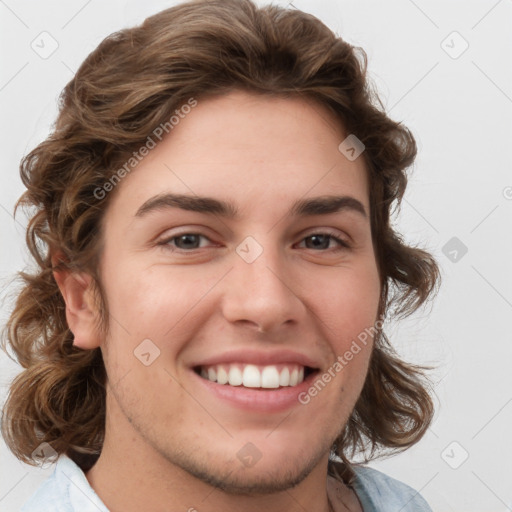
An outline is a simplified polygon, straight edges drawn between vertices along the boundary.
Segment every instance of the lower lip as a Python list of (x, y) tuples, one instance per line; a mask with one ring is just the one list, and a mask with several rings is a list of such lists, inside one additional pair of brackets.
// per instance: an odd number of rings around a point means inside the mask
[(305, 393), (311, 385), (311, 381), (317, 377), (317, 371), (311, 374), (301, 383), (295, 386), (270, 389), (249, 388), (241, 386), (231, 386), (227, 384), (219, 384), (200, 377), (196, 372), (192, 371), (195, 378), (199, 380), (200, 384), (217, 397), (237, 407), (248, 411), (265, 412), (271, 413), (284, 411), (294, 406), (301, 405), (298, 398), (301, 393)]

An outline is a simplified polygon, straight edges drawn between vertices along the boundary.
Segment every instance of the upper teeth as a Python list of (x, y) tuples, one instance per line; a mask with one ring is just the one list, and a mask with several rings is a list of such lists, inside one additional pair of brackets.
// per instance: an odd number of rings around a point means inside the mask
[(222, 365), (205, 366), (201, 367), (201, 376), (206, 379), (221, 384), (228, 384), (232, 386), (241, 386), (255, 388), (277, 388), (281, 386), (295, 386), (304, 381), (304, 367), (299, 365), (280, 365), (258, 366), (250, 364), (226, 364)]

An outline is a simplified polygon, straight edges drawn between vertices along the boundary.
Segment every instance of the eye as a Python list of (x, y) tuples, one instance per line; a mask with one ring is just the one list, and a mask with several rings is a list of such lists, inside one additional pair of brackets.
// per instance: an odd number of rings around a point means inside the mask
[[(172, 236), (162, 240), (157, 244), (163, 248), (172, 250), (176, 249), (184, 251), (190, 251), (206, 247), (212, 242), (209, 238), (202, 234), (190, 232)], [(302, 248), (311, 249), (317, 251), (325, 251), (331, 249), (335, 251), (350, 248), (350, 244), (341, 238), (330, 233), (313, 233), (302, 239), (298, 246)]]
[(197, 233), (184, 233), (161, 241), (157, 244), (163, 246), (166, 248), (172, 249), (176, 248), (182, 250), (189, 250), (198, 249), (204, 247), (208, 244), (201, 245), (201, 240), (211, 241), (205, 236)]
[[(339, 248), (350, 248), (350, 245), (344, 240), (332, 234), (328, 233), (314, 233), (304, 238), (300, 245), (304, 242), (307, 249), (320, 250), (335, 249), (342, 250)], [(334, 246), (331, 245), (331, 242), (334, 242)]]

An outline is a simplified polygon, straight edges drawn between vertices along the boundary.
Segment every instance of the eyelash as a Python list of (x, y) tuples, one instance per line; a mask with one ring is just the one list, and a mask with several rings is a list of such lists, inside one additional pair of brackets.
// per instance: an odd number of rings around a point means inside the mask
[[(304, 237), (301, 241), (302, 242), (307, 239), (316, 236), (320, 236), (327, 237), (340, 245), (336, 248), (324, 249), (319, 250), (309, 249), (317, 252), (324, 252), (331, 251), (336, 252), (346, 250), (351, 248), (351, 245), (345, 240), (327, 231), (323, 231), (321, 232), (314, 232)], [(167, 238), (157, 243), (157, 245), (167, 250), (176, 251), (182, 251), (186, 253), (201, 249), (201, 247), (189, 249), (184, 249), (173, 246), (169, 243), (181, 237), (189, 235), (198, 236), (207, 240), (211, 241), (207, 236), (200, 233), (190, 232), (184, 232), (184, 233)]]

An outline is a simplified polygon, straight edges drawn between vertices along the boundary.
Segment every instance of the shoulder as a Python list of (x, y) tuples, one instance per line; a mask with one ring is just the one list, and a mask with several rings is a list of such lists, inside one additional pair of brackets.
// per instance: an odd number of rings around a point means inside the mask
[(85, 475), (78, 465), (67, 456), (63, 455), (58, 459), (53, 472), (40, 486), (22, 507), (21, 512), (72, 512), (76, 511), (85, 512), (108, 512), (108, 510), (90, 486)]
[(56, 484), (55, 475), (55, 470), (54, 473), (41, 484), (25, 503), (21, 509), (21, 512), (41, 512), (44, 510), (51, 512), (57, 511), (62, 512), (70, 510), (64, 506), (61, 506), (61, 496), (59, 496), (58, 487)]
[(393, 478), (375, 469), (365, 466), (353, 466), (355, 473), (355, 478), (353, 487), (361, 502), (365, 512), (374, 512), (389, 510), (391, 505), (402, 512), (432, 512), (431, 508), (419, 493), (419, 492), (404, 483)]

